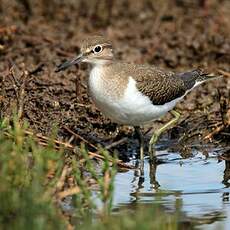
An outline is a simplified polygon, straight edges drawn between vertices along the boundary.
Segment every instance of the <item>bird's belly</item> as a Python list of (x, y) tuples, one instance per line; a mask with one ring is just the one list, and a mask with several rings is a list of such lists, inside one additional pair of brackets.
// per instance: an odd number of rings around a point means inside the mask
[(169, 111), (174, 107), (177, 101), (175, 100), (170, 102), (163, 105), (153, 105), (149, 99), (149, 98), (145, 96), (140, 97), (135, 99), (129, 98), (129, 100), (123, 99), (115, 101), (109, 99), (103, 98), (103, 100), (99, 100), (99, 98), (93, 98), (96, 105), (101, 111), (104, 115), (108, 117), (115, 122), (121, 124), (136, 126), (143, 125), (161, 117)]

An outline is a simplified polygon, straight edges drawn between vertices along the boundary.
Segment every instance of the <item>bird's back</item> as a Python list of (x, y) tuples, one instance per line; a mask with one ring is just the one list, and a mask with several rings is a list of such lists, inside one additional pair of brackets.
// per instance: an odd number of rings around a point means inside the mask
[(154, 66), (146, 65), (140, 65), (124, 63), (119, 62), (114, 64), (114, 68), (121, 71), (116, 72), (118, 75), (122, 75), (127, 78), (128, 77), (132, 77), (136, 82), (136, 86), (143, 95), (148, 96), (154, 105), (163, 105), (173, 100), (181, 97), (191, 90), (197, 85), (201, 84), (201, 83), (215, 78), (205, 73), (198, 69), (196, 70), (180, 73), (175, 73), (171, 71), (164, 70), (160, 68)]
[(119, 74), (128, 77), (132, 77), (136, 82), (136, 87), (143, 95), (148, 96), (154, 105), (162, 105), (184, 95), (187, 89), (182, 78), (178, 76), (174, 73), (169, 71), (165, 71), (161, 69), (154, 66), (145, 65), (141, 65), (122, 63), (116, 63), (116, 69), (121, 69)]

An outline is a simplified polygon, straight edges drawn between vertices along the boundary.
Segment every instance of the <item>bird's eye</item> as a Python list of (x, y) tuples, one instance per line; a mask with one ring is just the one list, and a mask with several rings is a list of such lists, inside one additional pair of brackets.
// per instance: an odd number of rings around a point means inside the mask
[(94, 53), (98, 53), (102, 51), (102, 47), (98, 45), (99, 46), (94, 47), (93, 51)]

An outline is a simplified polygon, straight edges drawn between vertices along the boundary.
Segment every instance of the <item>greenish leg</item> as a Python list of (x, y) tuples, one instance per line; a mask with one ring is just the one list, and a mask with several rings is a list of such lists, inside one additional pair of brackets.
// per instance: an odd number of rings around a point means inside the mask
[(149, 144), (149, 148), (150, 160), (153, 161), (156, 156), (155, 157), (155, 152), (154, 147), (160, 135), (171, 126), (178, 122), (178, 121), (180, 117), (180, 113), (174, 110), (171, 110), (170, 112), (174, 117), (174, 118), (164, 125), (159, 129), (155, 131), (154, 132), (150, 140)]
[(141, 131), (139, 126), (135, 126), (134, 128), (136, 133), (137, 133), (140, 145), (140, 159), (141, 161), (144, 160), (144, 138)]

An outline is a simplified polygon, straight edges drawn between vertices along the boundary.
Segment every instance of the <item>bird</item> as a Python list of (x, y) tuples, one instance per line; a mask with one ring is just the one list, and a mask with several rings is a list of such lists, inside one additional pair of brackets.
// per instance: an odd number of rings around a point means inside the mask
[(199, 69), (178, 73), (160, 68), (154, 65), (130, 63), (120, 61), (115, 58), (112, 42), (103, 36), (94, 35), (86, 38), (81, 42), (80, 54), (70, 60), (58, 65), (55, 71), (58, 72), (64, 70), (73, 65), (84, 62), (90, 64), (88, 81), (89, 93), (96, 106), (104, 115), (116, 123), (123, 125), (133, 126), (138, 135), (140, 144), (140, 159), (144, 160), (144, 139), (140, 127), (162, 117), (167, 113), (170, 112), (173, 118), (159, 129), (154, 131), (149, 143), (148, 151), (151, 162), (156, 158), (154, 147), (160, 135), (167, 129), (177, 123), (180, 117), (180, 113), (174, 109), (177, 103), (183, 99), (185, 95), (199, 85), (207, 81), (215, 79), (220, 76), (214, 76), (210, 74), (206, 73)]

